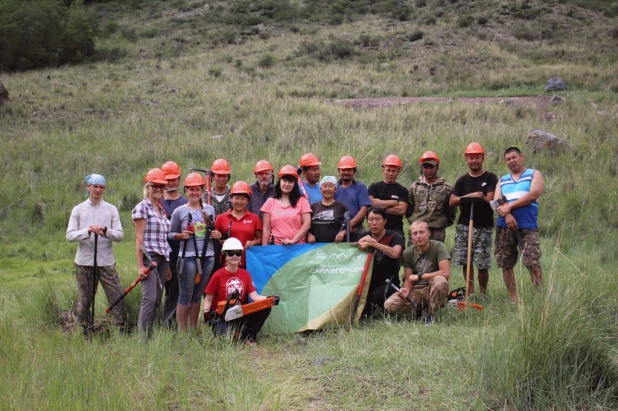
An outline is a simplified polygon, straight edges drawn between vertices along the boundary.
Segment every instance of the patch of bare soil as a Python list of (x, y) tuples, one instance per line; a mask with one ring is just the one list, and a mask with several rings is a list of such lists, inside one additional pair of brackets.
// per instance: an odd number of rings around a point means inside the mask
[(511, 97), (507, 98), (499, 97), (460, 97), (456, 98), (444, 97), (413, 97), (391, 98), (342, 99), (335, 102), (338, 104), (342, 104), (346, 107), (353, 108), (364, 108), (368, 109), (381, 108), (386, 108), (399, 105), (410, 104), (422, 104), (453, 103), (475, 104), (479, 105), (484, 104), (505, 104), (511, 106), (532, 106), (540, 112), (545, 111), (551, 104), (551, 96), (527, 96), (525, 97)]

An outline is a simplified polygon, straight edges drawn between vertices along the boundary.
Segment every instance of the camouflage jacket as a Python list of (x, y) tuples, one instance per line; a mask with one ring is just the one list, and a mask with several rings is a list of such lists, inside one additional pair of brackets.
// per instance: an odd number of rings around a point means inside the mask
[[(216, 193), (214, 187), (211, 190), (211, 204), (215, 210), (215, 218), (231, 209), (232, 208), (231, 201), (230, 191), (229, 187), (221, 201), (217, 201)], [(205, 204), (207, 201), (207, 193), (204, 193), (202, 199)]]
[(410, 223), (419, 220), (427, 222), (429, 228), (446, 228), (454, 223), (457, 208), (449, 206), (449, 199), (452, 192), (453, 188), (444, 178), (440, 177), (431, 185), (427, 184), (421, 175), (411, 186), (409, 192), (409, 204), (407, 216)]

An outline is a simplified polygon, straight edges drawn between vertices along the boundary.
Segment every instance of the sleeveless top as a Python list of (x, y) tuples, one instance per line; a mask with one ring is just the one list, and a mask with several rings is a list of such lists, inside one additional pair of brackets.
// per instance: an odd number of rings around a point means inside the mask
[[(526, 194), (529, 193), (535, 169), (526, 169), (519, 178), (515, 181), (510, 173), (502, 177), (499, 182), (502, 194), (507, 198), (509, 204), (517, 200)], [(517, 222), (518, 228), (523, 229), (537, 229), (538, 201), (535, 200), (532, 204), (511, 210)], [(504, 217), (499, 216), (497, 222), (497, 226), (502, 227), (507, 227)]]

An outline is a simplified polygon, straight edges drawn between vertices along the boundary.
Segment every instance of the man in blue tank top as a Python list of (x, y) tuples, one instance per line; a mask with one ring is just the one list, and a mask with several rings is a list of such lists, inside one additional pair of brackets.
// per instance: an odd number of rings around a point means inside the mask
[(542, 289), (543, 275), (539, 260), (541, 256), (539, 240), (537, 219), (538, 215), (538, 200), (544, 189), (543, 175), (537, 170), (526, 168), (524, 164), (524, 157), (519, 148), (515, 147), (510, 147), (504, 151), (504, 159), (511, 173), (501, 177), (496, 189), (494, 199), (506, 198), (507, 202), (498, 206), (496, 210), (499, 215), (497, 222), (495, 253), (497, 266), (503, 269), (503, 278), (513, 303), (518, 301), (514, 269), (518, 257), (517, 246), (522, 250), (523, 262), (530, 273), (532, 281), (538, 292)]

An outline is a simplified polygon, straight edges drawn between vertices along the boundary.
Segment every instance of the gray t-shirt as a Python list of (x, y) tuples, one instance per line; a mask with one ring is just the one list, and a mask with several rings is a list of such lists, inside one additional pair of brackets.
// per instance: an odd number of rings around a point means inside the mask
[[(204, 216), (202, 211), (189, 208), (186, 204), (174, 209), (172, 216), (170, 232), (167, 238), (173, 239), (174, 235), (183, 232), (187, 227), (189, 220), (189, 214), (191, 214), (191, 224), (194, 228), (198, 251), (201, 256), (208, 222), (204, 220)], [(190, 237), (186, 244), (186, 257), (195, 257), (196, 255), (193, 241)], [(206, 257), (214, 256), (214, 240), (210, 239), (206, 253)], [(207, 215), (214, 215), (216, 210), (210, 205), (204, 203), (204, 210)], [(182, 256), (184, 245), (184, 241), (182, 239), (179, 254)]]

